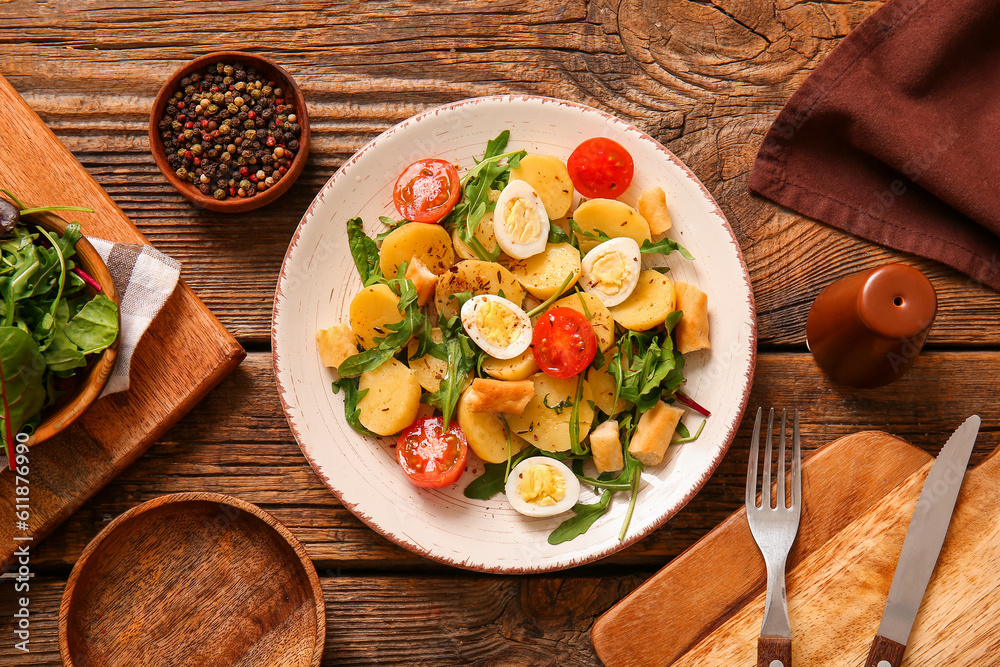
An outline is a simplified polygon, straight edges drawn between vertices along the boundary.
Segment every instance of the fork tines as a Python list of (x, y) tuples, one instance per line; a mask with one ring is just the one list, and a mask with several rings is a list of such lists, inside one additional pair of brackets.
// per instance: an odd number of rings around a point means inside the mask
[(757, 414), (751, 442), (746, 491), (746, 503), (748, 510), (752, 508), (785, 509), (795, 510), (801, 506), (801, 459), (798, 409), (794, 410), (793, 418), (792, 448), (790, 485), (791, 493), (791, 502), (786, 504), (786, 409), (781, 410), (776, 482), (777, 490), (776, 501), (772, 503), (771, 484), (772, 454), (772, 435), (774, 431), (774, 408), (769, 409), (761, 489), (761, 503), (757, 502), (759, 467), (759, 446), (762, 409), (759, 407)]

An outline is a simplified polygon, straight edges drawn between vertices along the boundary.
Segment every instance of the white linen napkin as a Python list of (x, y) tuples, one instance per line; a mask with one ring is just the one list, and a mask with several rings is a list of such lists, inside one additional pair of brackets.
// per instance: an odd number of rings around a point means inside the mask
[(128, 389), (131, 358), (141, 337), (176, 287), (180, 274), (180, 263), (149, 246), (115, 243), (103, 239), (87, 237), (98, 252), (112, 275), (119, 297), (120, 331), (116, 363), (100, 397)]

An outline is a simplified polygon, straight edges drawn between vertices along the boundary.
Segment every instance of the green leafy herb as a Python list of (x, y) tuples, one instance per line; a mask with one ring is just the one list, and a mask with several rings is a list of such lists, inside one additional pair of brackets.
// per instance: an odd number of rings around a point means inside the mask
[(357, 270), (364, 286), (368, 286), (383, 279), (380, 263), (378, 248), (374, 240), (369, 237), (364, 231), (361, 217), (354, 217), (347, 222), (347, 228), (348, 244)]
[(700, 436), (708, 420), (703, 420), (693, 436), (689, 434), (686, 428), (683, 424), (678, 424), (677, 431), (683, 437), (673, 440), (671, 444), (683, 444), (696, 441)]
[(582, 373), (578, 375), (576, 389), (574, 399), (572, 405), (571, 416), (569, 422), (569, 430), (571, 450), (572, 454), (584, 454), (585, 451), (580, 441), (579, 432), (579, 408), (582, 398), (582, 394), (584, 377)]
[(399, 220), (398, 221), (385, 216), (380, 216), (379, 219), (387, 228), (384, 232), (377, 234), (375, 239), (376, 243), (380, 243), (390, 234), (398, 228), (411, 222), (405, 219)]
[(609, 240), (612, 238), (601, 230), (596, 228), (590, 232), (585, 232), (574, 220), (570, 219), (569, 222), (570, 227), (576, 237), (604, 242)]
[(557, 415), (561, 415), (564, 409), (573, 405), (572, 399), (568, 397), (554, 405), (550, 405), (548, 402), (548, 393), (543, 399), (543, 405), (548, 408), (554, 411)]
[(609, 506), (613, 492), (609, 490), (604, 490), (599, 500), (592, 504), (577, 504), (572, 509), (575, 515), (561, 523), (548, 537), (548, 544), (556, 545), (573, 539), (586, 532), (596, 520), (605, 514)]
[(448, 365), (448, 372), (441, 381), (439, 389), (428, 396), (426, 402), (440, 409), (442, 413), (444, 429), (447, 429), (466, 381), (476, 364), (476, 355), (469, 337), (462, 333), (457, 333), (452, 337), (448, 338), (443, 344), (445, 351), (445, 359)]
[(570, 243), (570, 237), (562, 228), (555, 224), (551, 224), (549, 230), (547, 242), (553, 244), (566, 243)]
[(118, 331), (117, 308), (113, 301), (103, 294), (98, 294), (79, 311), (66, 325), (63, 330), (66, 338), (80, 348), (81, 353), (85, 355), (103, 350), (115, 341)]
[(461, 179), (462, 195), (459, 202), (447, 217), (444, 224), (451, 228), (457, 228), (461, 239), (468, 244), (480, 259), (493, 262), (499, 257), (500, 249), (496, 248), (491, 252), (487, 250), (475, 235), (476, 228), (487, 212), (494, 210), (495, 204), (489, 200), (489, 192), (493, 189), (502, 189), (508, 181), (510, 169), (518, 168), (520, 159), (526, 154), (524, 150), (503, 153), (509, 139), (509, 130), (504, 130), (499, 136), (488, 142), (483, 158)]
[(15, 468), (13, 456), (15, 437), (30, 419), (42, 409), (46, 400), (46, 392), (43, 380), (46, 364), (38, 349), (37, 344), (30, 334), (17, 327), (0, 327), (0, 399), (2, 399), (2, 426), (3, 440), (11, 470)]
[(561, 296), (575, 276), (575, 273), (569, 273), (558, 289), (547, 299), (527, 313), (529, 318), (533, 317), (538, 314), (543, 312), (557, 300)]
[(360, 421), (360, 410), (357, 405), (364, 397), (367, 393), (369, 389), (359, 390), (359, 382), (358, 378), (350, 378), (344, 377), (332, 383), (332, 390), (334, 394), (339, 393), (340, 389), (344, 389), (345, 405), (345, 418), (355, 431), (364, 435), (378, 437), (377, 435), (365, 427)]
[(644, 240), (640, 248), (641, 252), (647, 254), (657, 253), (667, 255), (676, 250), (686, 259), (691, 260), (695, 258), (682, 246), (677, 242), (669, 238), (665, 238), (654, 243), (649, 240)]

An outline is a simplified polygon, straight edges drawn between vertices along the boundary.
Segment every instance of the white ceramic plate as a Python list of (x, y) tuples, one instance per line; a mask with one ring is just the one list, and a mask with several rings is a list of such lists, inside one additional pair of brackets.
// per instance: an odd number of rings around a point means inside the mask
[[(435, 560), (471, 570), (511, 573), (543, 572), (580, 565), (606, 556), (645, 536), (679, 511), (699, 490), (719, 464), (735, 434), (748, 398), (755, 357), (756, 329), (753, 298), (746, 268), (731, 228), (707, 190), (679, 160), (656, 141), (625, 122), (589, 107), (548, 98), (500, 96), (472, 99), (443, 106), (418, 115), (386, 131), (354, 155), (323, 187), (299, 224), (285, 256), (275, 295), (272, 336), (276, 381), (290, 428), (314, 470), (340, 501), (368, 525), (397, 544)], [(547, 536), (564, 517), (529, 519), (512, 510), (501, 495), (489, 501), (467, 500), (461, 491), (484, 468), (471, 452), (468, 470), (455, 486), (437, 490), (418, 489), (409, 483), (397, 465), (390, 441), (359, 436), (345, 421), (342, 397), (330, 392), (335, 373), (321, 365), (315, 342), (315, 330), (347, 320), (350, 300), (362, 288), (346, 242), (345, 222), (359, 214), (369, 235), (382, 231), (379, 215), (396, 217), (391, 192), (397, 175), (414, 160), (433, 156), (457, 163), (463, 174), (483, 152), (487, 142), (506, 128), (512, 132), (508, 150), (521, 148), (566, 159), (581, 140), (602, 135), (620, 142), (635, 161), (635, 179), (621, 199), (634, 205), (642, 189), (658, 185), (665, 190), (675, 226), (671, 233), (697, 258), (693, 263), (671, 254), (671, 277), (698, 285), (709, 295), (712, 351), (687, 355), (685, 392), (713, 412), (699, 441), (671, 447), (662, 464), (646, 471), (626, 540), (617, 539), (627, 507), (627, 494), (617, 493), (610, 510), (583, 535), (557, 546), (547, 544)], [(684, 419), (693, 430), (701, 418), (692, 413)]]

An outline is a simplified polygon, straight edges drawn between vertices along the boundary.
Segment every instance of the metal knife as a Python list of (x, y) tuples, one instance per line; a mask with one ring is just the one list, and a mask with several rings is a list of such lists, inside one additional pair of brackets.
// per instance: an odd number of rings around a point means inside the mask
[(865, 667), (899, 667), (916, 616), (939, 555), (981, 423), (980, 418), (973, 414), (952, 435), (942, 449), (928, 474), (909, 524), (890, 589), (880, 625), (869, 652)]

